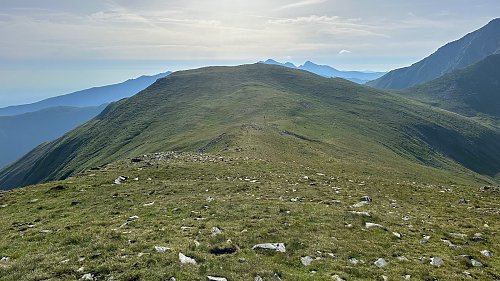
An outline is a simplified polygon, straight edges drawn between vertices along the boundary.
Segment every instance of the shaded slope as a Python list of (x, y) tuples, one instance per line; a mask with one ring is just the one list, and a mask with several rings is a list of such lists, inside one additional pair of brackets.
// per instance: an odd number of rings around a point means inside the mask
[[(401, 97), (355, 84), (342, 79), (327, 79), (308, 72), (261, 64), (233, 67), (214, 67), (178, 72), (158, 81), (137, 95), (111, 105), (95, 119), (51, 143), (40, 146), (14, 164), (0, 172), (0, 184), (3, 189), (54, 179), (64, 178), (86, 168), (98, 166), (126, 156), (140, 155), (149, 152), (174, 150), (219, 152), (265, 158), (274, 161), (306, 161), (313, 158), (338, 159), (350, 163), (364, 163), (375, 168), (380, 166), (391, 167), (402, 173), (417, 170), (422, 165), (444, 168), (462, 173), (464, 169), (451, 160), (459, 162), (471, 170), (488, 175), (496, 175), (500, 169), (500, 134), (463, 117), (423, 105)], [(445, 142), (435, 136), (440, 134), (448, 137)], [(450, 149), (445, 146), (449, 142), (458, 144)]]
[(11, 116), (41, 110), (47, 108), (59, 106), (68, 106), (79, 107), (98, 106), (102, 104), (113, 102), (133, 95), (144, 89), (156, 81), (156, 80), (167, 76), (171, 72), (167, 72), (151, 76), (144, 76), (134, 79), (130, 79), (124, 82), (112, 85), (92, 88), (68, 94), (47, 99), (34, 103), (0, 108), (0, 116)]
[(15, 116), (0, 116), (0, 167), (5, 165), (19, 158), (43, 142), (51, 141), (61, 136), (67, 132), (84, 123), (96, 116), (104, 109), (106, 105), (95, 107), (85, 107), (81, 108), (73, 107), (56, 107), (19, 115)]
[(432, 80), (452, 71), (463, 68), (476, 63), (490, 55), (500, 53), (500, 17), (493, 20), (483, 27), (467, 35), (460, 39), (445, 45), (426, 58), (408, 67), (397, 69), (392, 71), (378, 79), (367, 83), (370, 86), (385, 89), (400, 89), (407, 88)]
[(500, 55), (493, 55), (486, 58), (478, 63), (464, 69), (455, 71), (437, 79), (409, 89), (403, 93), (408, 96), (439, 107), (451, 111), (467, 116), (485, 115), (496, 119), (500, 119)]

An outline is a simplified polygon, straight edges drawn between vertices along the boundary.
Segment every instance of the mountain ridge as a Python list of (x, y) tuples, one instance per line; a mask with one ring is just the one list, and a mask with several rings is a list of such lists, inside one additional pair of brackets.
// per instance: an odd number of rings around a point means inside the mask
[(478, 62), (491, 54), (496, 54), (500, 53), (500, 23), (500, 17), (492, 20), (487, 24), (479, 29), (468, 34), (457, 40), (448, 43), (441, 47), (435, 52), (420, 61), (415, 63), (410, 66), (396, 69), (373, 81), (368, 82), (367, 85), (378, 88), (385, 89), (399, 89), (408, 88), (432, 80), (441, 76), (454, 70), (463, 68)]
[(160, 151), (197, 151), (216, 152), (229, 155), (240, 154), (257, 158), (271, 158), (275, 161), (295, 161), (301, 157), (333, 157), (366, 163), (373, 170), (379, 166), (406, 167), (411, 170), (439, 168), (471, 176), (473, 172), (494, 177), (500, 169), (500, 134), (464, 117), (438, 110), (399, 96), (356, 84), (339, 78), (329, 79), (304, 71), (261, 64), (232, 67), (212, 67), (178, 72), (161, 79), (133, 97), (111, 104), (97, 117), (55, 141), (40, 146), (0, 172), (0, 187), (7, 188), (65, 178), (85, 169), (102, 165), (126, 157)]
[(127, 80), (123, 82), (115, 84), (95, 87), (45, 99), (34, 103), (10, 106), (2, 108), (0, 108), (0, 116), (11, 116), (31, 112), (38, 111), (46, 108), (58, 106), (86, 107), (91, 106), (97, 106), (116, 101), (123, 98), (129, 97), (144, 89), (158, 79), (168, 75), (172, 72), (165, 72), (156, 75), (148, 76), (144, 75), (137, 78)]
[(51, 141), (61, 136), (70, 130), (86, 122), (99, 114), (106, 106), (106, 104), (100, 106), (90, 107), (53, 107), (13, 116), (0, 116), (0, 167), (1, 167), (19, 158), (43, 142)]
[(290, 62), (282, 63), (272, 59), (269, 59), (265, 61), (260, 61), (259, 63), (282, 66), (294, 69), (304, 70), (327, 78), (333, 78), (337, 77), (345, 79), (359, 84), (363, 84), (367, 82), (378, 78), (387, 73), (385, 72), (359, 71), (342, 71), (330, 66), (326, 65), (320, 65), (310, 61), (306, 61), (303, 65), (297, 66)]
[(477, 63), (462, 69), (456, 70), (434, 80), (413, 87), (403, 91), (404, 95), (438, 107), (470, 117), (474, 117), (479, 115), (488, 117), (498, 122), (500, 118), (500, 54), (495, 54), (489, 56)]

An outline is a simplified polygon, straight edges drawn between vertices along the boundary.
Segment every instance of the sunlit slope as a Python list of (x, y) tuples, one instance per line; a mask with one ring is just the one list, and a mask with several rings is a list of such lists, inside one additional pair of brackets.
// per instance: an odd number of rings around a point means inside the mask
[(362, 86), (340, 79), (329, 79), (305, 72), (272, 65), (257, 64), (232, 67), (214, 67), (178, 72), (158, 81), (147, 89), (128, 99), (111, 105), (95, 119), (51, 143), (42, 145), (0, 173), (1, 188), (11, 188), (66, 177), (84, 169), (101, 165), (121, 158), (159, 151), (201, 151), (261, 157), (277, 162), (290, 161), (305, 161), (312, 158), (364, 165), (376, 169), (381, 166), (391, 168), (400, 173), (425, 173), (423, 166), (439, 168), (462, 174), (469, 174), (463, 167), (487, 176), (495, 176), (500, 171), (500, 133), (461, 116), (392, 94)]

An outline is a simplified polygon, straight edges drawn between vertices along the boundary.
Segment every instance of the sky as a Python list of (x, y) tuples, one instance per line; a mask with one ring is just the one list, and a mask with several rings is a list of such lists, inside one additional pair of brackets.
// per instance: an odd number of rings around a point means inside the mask
[(214, 1), (198, 0), (0, 0), (0, 107), (31, 102), (91, 87), (116, 83), (141, 75), (213, 65), (234, 65), (255, 62), (269, 58), (301, 64), (307, 60), (345, 70), (362, 70), (385, 71), (409, 65), (427, 56), (443, 45), (479, 28), (499, 15), (500, 0), (410, 0), (342, 0), (218, 0)]

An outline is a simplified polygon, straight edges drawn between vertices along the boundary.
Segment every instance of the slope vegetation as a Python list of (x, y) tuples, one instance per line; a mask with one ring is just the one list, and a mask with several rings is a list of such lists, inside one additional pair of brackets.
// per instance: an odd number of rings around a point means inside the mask
[(461, 116), (436, 109), (402, 97), (355, 84), (342, 79), (328, 79), (303, 71), (261, 64), (233, 67), (214, 67), (178, 72), (158, 81), (139, 94), (111, 105), (93, 120), (53, 142), (40, 146), (0, 173), (1, 188), (10, 188), (67, 177), (87, 168), (99, 166), (124, 157), (159, 151), (198, 151), (261, 158), (280, 163), (311, 160), (337, 161), (346, 167), (363, 167), (368, 171), (375, 171), (381, 167), (392, 168), (395, 173), (417, 175), (428, 173), (430, 169), (439, 168), (468, 177), (472, 174), (466, 168), (480, 174), (494, 177), (500, 170), (500, 133)]
[(405, 91), (406, 95), (432, 105), (467, 116), (484, 116), (489, 117), (495, 120), (500, 120), (500, 55), (491, 55), (478, 63), (464, 69), (455, 71), (437, 79), (409, 89)]
[(500, 21), (500, 17), (488, 23), (487, 25), (471, 33), (456, 41), (447, 44), (426, 58), (408, 67), (394, 70), (378, 79), (367, 83), (369, 85), (377, 88), (388, 89), (399, 89), (408, 88), (437, 78), (445, 74), (468, 66), (477, 63), (490, 55), (500, 53)]

